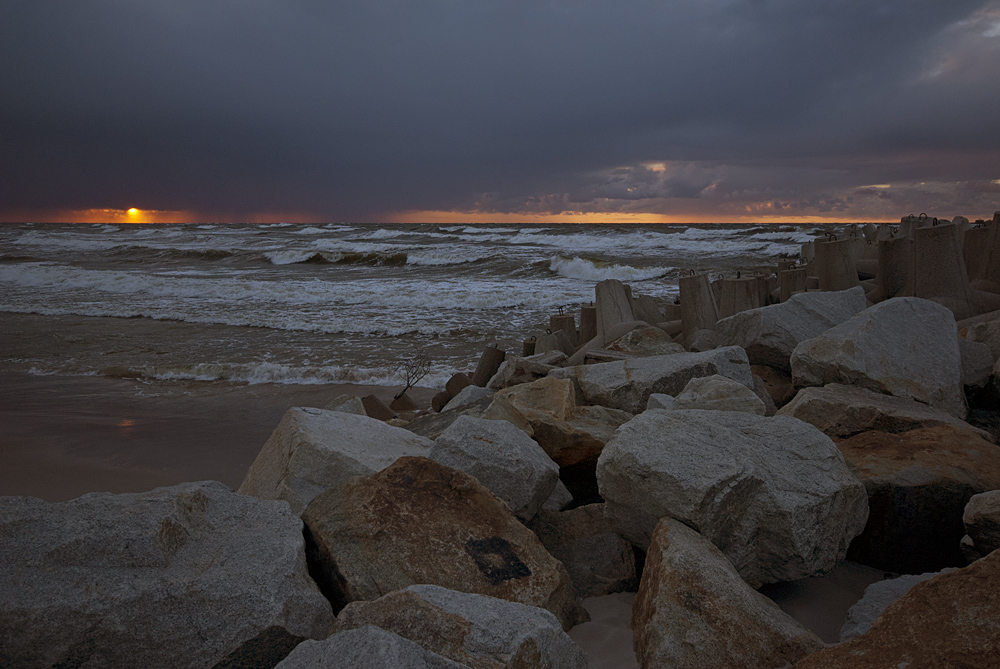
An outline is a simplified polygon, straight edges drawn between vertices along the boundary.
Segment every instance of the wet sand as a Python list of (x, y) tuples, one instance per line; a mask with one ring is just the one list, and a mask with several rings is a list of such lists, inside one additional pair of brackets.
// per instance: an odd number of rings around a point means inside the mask
[[(100, 377), (42, 376), (4, 371), (0, 376), (0, 495), (30, 495), (52, 502), (72, 499), (88, 492), (139, 492), (187, 481), (218, 480), (236, 489), (259, 451), (287, 409), (294, 406), (322, 407), (342, 392), (364, 396), (372, 392), (387, 402), (399, 388), (349, 385), (237, 385), (197, 382), (147, 384), (136, 380)], [(415, 389), (414, 399), (426, 404), (435, 390)]]

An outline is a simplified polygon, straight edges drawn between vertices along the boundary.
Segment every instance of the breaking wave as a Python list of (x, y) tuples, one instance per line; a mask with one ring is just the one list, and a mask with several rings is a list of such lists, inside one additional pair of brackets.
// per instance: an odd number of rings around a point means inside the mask
[(564, 277), (589, 281), (601, 281), (607, 279), (616, 279), (624, 281), (641, 281), (663, 277), (674, 268), (656, 267), (639, 268), (628, 265), (613, 264), (609, 262), (579, 257), (554, 256), (550, 261), (549, 266), (550, 270)]

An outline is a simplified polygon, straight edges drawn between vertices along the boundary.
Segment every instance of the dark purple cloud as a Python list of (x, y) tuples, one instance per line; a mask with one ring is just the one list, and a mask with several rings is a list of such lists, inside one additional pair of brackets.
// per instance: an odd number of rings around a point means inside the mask
[(324, 2), (300, 0), (145, 1), (105, 0), (77, 3), (6, 0), (0, 6), (0, 181), (4, 205), (13, 208), (137, 206), (208, 211), (310, 210), (337, 220), (372, 219), (393, 210), (476, 209), (491, 211), (745, 211), (762, 203), (799, 214), (888, 210), (934, 197), (934, 206), (997, 207), (991, 186), (1000, 171), (1000, 0), (845, 0), (811, 4), (789, 0), (554, 1), (550, 2), (459, 0)]

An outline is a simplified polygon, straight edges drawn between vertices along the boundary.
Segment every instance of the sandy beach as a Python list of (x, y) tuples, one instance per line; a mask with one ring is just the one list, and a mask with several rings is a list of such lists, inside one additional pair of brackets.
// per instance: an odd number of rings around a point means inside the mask
[[(0, 469), (0, 495), (30, 495), (52, 502), (68, 500), (89, 492), (138, 492), (188, 481), (217, 480), (233, 488), (238, 487), (250, 465), (285, 411), (292, 406), (322, 407), (341, 392), (363, 396), (372, 393), (388, 401), (397, 390), (387, 386), (317, 385), (236, 385), (190, 382), (148, 384), (134, 380), (99, 377), (39, 376), (24, 373), (0, 372), (0, 442), (3, 446), (3, 465)], [(416, 388), (415, 399), (426, 402), (434, 390)]]

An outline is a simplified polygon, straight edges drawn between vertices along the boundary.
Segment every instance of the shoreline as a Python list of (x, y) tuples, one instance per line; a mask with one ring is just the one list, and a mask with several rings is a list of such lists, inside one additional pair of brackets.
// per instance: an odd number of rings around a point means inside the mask
[[(0, 371), (0, 442), (3, 446), (4, 467), (0, 468), (0, 495), (33, 496), (49, 502), (67, 501), (89, 492), (141, 492), (188, 481), (215, 480), (237, 489), (254, 459), (287, 409), (293, 406), (321, 407), (343, 392), (358, 395), (374, 394), (384, 401), (390, 400), (399, 387), (344, 384), (318, 385), (271, 384), (240, 385), (211, 382), (169, 382), (145, 383), (137, 380), (95, 376), (36, 375), (25, 372)], [(435, 390), (416, 387), (409, 392), (418, 404), (427, 405)]]

